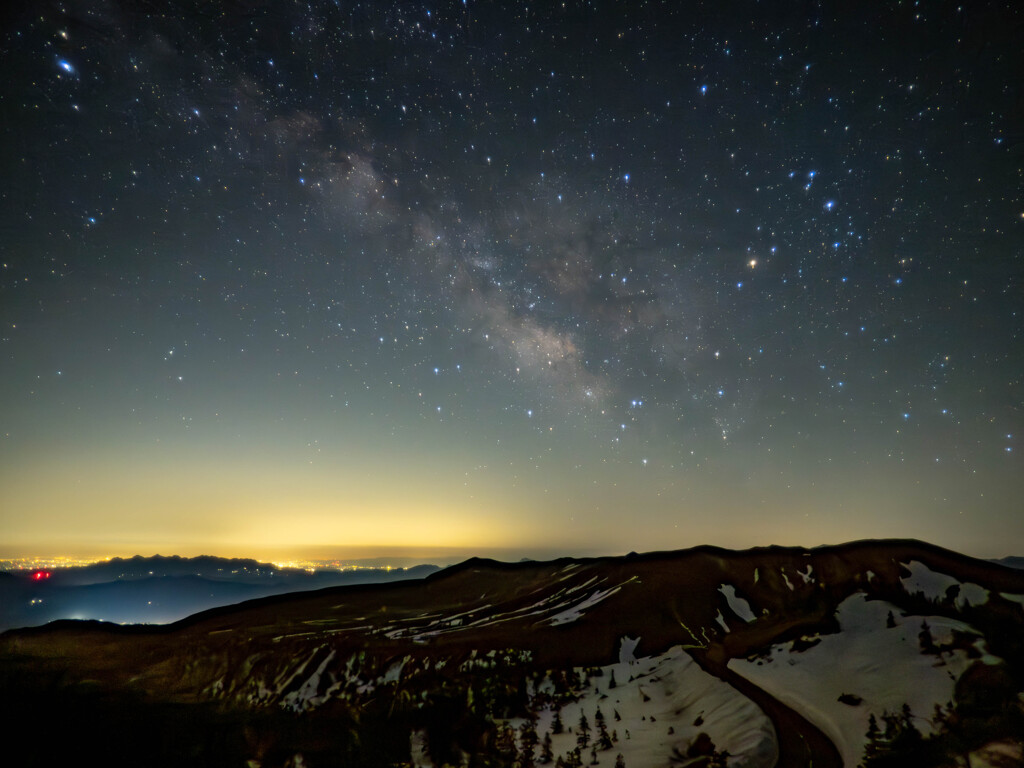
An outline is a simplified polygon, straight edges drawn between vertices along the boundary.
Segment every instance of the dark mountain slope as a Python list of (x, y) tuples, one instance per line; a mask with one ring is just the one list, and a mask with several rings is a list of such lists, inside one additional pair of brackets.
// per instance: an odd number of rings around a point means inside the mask
[[(535, 718), (538, 730), (552, 727), (554, 712), (592, 713), (593, 703), (638, 695), (655, 707), (651, 692), (673, 675), (701, 675), (669, 652), (680, 647), (704, 670), (728, 683), (774, 722), (778, 766), (840, 765), (839, 755), (827, 736), (806, 717), (735, 673), (728, 662), (764, 654), (781, 642), (812, 646), (820, 637), (845, 631), (836, 617), (840, 605), (856, 594), (889, 605), (902, 616), (948, 617), (969, 629), (938, 660), (988, 655), (1012, 690), (1024, 690), (1024, 606), (1024, 573), (915, 541), (866, 541), (813, 549), (773, 547), (736, 552), (711, 547), (622, 557), (507, 564), (475, 558), (418, 581), (336, 588), (267, 598), (208, 611), (162, 628), (136, 628), (64, 622), (44, 628), (7, 633), (0, 638), (3, 665), (17, 686), (25, 686), (26, 670), (49, 670), (60, 679), (57, 691), (77, 691), (83, 681), (118, 696), (132, 696), (150, 706), (181, 706), (235, 722), (250, 757), (264, 765), (283, 764), (301, 752), (306, 765), (389, 764), (412, 761), (417, 753), (483, 765), (512, 764), (503, 723)], [(661, 711), (660, 719), (678, 714), (670, 730), (651, 742), (649, 761), (644, 762), (635, 738), (621, 746), (637, 764), (657, 765), (708, 743), (697, 739), (690, 724), (703, 720), (721, 742), (737, 729), (736, 719), (693, 717), (692, 703)], [(1020, 703), (1007, 696), (985, 732), (965, 736), (982, 744), (1008, 737)], [(623, 638), (639, 638), (632, 653), (668, 672), (637, 676)], [(958, 695), (976, 698), (990, 680), (978, 672)], [(655, 720), (641, 706), (630, 723), (635, 734)], [(750, 765), (768, 765), (764, 743), (745, 758)], [(619, 689), (607, 678), (619, 671)], [(513, 738), (512, 752), (526, 748)], [(600, 682), (581, 682), (593, 673)]]

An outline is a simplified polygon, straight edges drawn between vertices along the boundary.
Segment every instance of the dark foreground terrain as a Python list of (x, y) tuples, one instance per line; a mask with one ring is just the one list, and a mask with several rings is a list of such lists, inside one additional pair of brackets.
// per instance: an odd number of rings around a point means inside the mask
[(474, 559), (419, 580), (282, 595), (209, 611), (163, 627), (64, 621), (0, 635), (6, 765), (256, 766), (513, 765), (740, 766), (1024, 766), (1024, 573), (913, 541), (870, 541), (809, 550), (775, 547), (736, 552), (712, 548), (611, 558), (510, 564)]

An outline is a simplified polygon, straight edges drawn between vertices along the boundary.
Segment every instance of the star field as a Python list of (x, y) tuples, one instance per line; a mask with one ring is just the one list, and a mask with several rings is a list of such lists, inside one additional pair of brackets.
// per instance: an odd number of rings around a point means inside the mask
[(0, 317), (0, 525), (11, 550), (106, 548), (244, 554), (301, 546), (442, 546), (579, 553), (716, 545), (815, 544), (867, 537), (910, 536), (986, 556), (1022, 553), (1022, 267), (1024, 255), (1021, 10), (1009, 2), (775, 6), (755, 3), (592, 2), (488, 4), (469, 0), (437, 3), (26, 3), (9, 13), (3, 37)]

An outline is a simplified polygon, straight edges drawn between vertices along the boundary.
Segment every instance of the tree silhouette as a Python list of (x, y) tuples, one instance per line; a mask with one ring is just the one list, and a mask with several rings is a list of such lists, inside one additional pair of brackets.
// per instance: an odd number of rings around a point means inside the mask
[(557, 735), (562, 733), (564, 729), (564, 725), (561, 718), (560, 709), (556, 708), (555, 711), (551, 726), (551, 733)]
[(538, 761), (543, 764), (547, 764), (551, 763), (553, 756), (552, 741), (550, 732), (545, 732), (545, 733), (541, 746), (541, 752)]
[(930, 628), (926, 621), (922, 621), (921, 630), (919, 633), (919, 640), (921, 651), (922, 653), (929, 654), (937, 653), (938, 651), (934, 643)]
[(590, 744), (590, 726), (587, 720), (585, 713), (581, 712), (579, 724), (579, 731), (577, 739), (580, 749), (584, 749)]
[(534, 750), (538, 742), (538, 738), (535, 721), (529, 717), (522, 725), (519, 732), (520, 736), (519, 740), (521, 749), (520, 758), (520, 764), (521, 768), (531, 768), (534, 763)]

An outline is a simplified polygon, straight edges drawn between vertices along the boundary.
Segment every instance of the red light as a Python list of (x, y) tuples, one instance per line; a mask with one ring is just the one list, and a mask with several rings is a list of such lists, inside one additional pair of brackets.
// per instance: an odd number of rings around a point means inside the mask
[(33, 580), (38, 581), (50, 578), (51, 574), (49, 571), (36, 571), (32, 576)]

